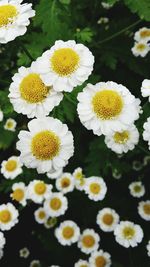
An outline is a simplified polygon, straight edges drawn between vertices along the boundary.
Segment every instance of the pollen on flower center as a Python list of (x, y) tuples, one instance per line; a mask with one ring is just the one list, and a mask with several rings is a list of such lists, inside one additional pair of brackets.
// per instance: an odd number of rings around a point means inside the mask
[(69, 186), (70, 184), (70, 180), (66, 177), (67, 178), (64, 177), (61, 182), (62, 189), (63, 188), (65, 188)]
[(56, 198), (51, 199), (50, 203), (50, 207), (54, 210), (59, 210), (61, 208), (62, 204), (61, 200), (59, 198), (55, 197)]
[(0, 7), (0, 27), (6, 26), (11, 23), (12, 23), (15, 17), (17, 16), (18, 12), (15, 6), (11, 5), (3, 5), (1, 6)]
[(112, 215), (108, 213), (109, 214), (104, 214), (103, 219), (102, 219), (105, 224), (107, 225), (111, 225), (112, 224), (114, 219)]
[(96, 183), (91, 183), (90, 186), (90, 191), (94, 194), (99, 194), (99, 193), (101, 189), (100, 185)]
[(44, 211), (40, 211), (38, 215), (40, 219), (44, 219), (46, 215)]
[(53, 71), (55, 72), (60, 76), (66, 76), (72, 74), (78, 68), (79, 62), (79, 56), (73, 49), (69, 48), (61, 48), (57, 50), (56, 50), (53, 55), (50, 61), (51, 61), (51, 66)]
[(9, 172), (10, 172), (14, 171), (17, 167), (17, 162), (14, 160), (8, 160), (5, 166), (5, 169)]
[(67, 226), (63, 228), (62, 234), (64, 238), (69, 239), (73, 237), (74, 233), (74, 229), (72, 228), (73, 227)]
[(150, 30), (146, 29), (148, 30), (144, 30), (140, 32), (140, 36), (143, 38), (150, 37)]
[(29, 103), (35, 103), (42, 102), (47, 96), (50, 90), (50, 87), (45, 86), (39, 75), (35, 73), (30, 73), (32, 74), (27, 75), (22, 81), (20, 85), (20, 91), (21, 97)]
[(60, 140), (59, 138), (54, 132), (46, 130), (38, 133), (32, 138), (31, 144), (31, 148), (32, 154), (37, 158), (35, 159), (44, 160), (50, 160), (54, 158), (59, 152), (60, 148)]
[(129, 227), (125, 227), (123, 230), (124, 237), (127, 239), (132, 239), (135, 234), (135, 230), (133, 228)]
[(9, 210), (3, 210), (1, 211), (0, 212), (0, 222), (5, 223), (9, 223), (7, 222), (11, 221), (11, 214)]
[(113, 137), (115, 142), (116, 143), (120, 144), (124, 144), (128, 141), (129, 137), (129, 132), (128, 131), (124, 131), (122, 132), (116, 132)]
[(105, 267), (106, 265), (106, 259), (102, 256), (98, 256), (97, 258), (96, 256), (95, 262), (95, 266), (98, 267)]
[(92, 100), (93, 109), (98, 118), (102, 119), (103, 120), (110, 120), (116, 117), (121, 113), (123, 106), (123, 101), (121, 97), (117, 92), (110, 90), (102, 90), (104, 91), (97, 92), (94, 96)]
[(150, 215), (150, 204), (144, 204), (143, 208), (145, 213), (148, 215)]
[(146, 45), (141, 43), (139, 43), (138, 45), (137, 43), (137, 48), (139, 51), (143, 51), (146, 47)]
[(91, 235), (87, 235), (83, 237), (82, 240), (83, 245), (88, 248), (93, 247), (95, 243), (95, 240), (93, 236)]
[(46, 186), (44, 182), (41, 182), (37, 183), (34, 187), (34, 191), (35, 189), (36, 194), (41, 195), (43, 195), (46, 191)]
[(19, 188), (15, 190), (14, 191), (12, 194), (12, 199), (18, 201), (18, 202), (22, 200), (24, 197), (24, 191), (21, 189)]
[(135, 187), (134, 185), (134, 191), (138, 193), (139, 192), (141, 191), (141, 186), (140, 185), (136, 185)]

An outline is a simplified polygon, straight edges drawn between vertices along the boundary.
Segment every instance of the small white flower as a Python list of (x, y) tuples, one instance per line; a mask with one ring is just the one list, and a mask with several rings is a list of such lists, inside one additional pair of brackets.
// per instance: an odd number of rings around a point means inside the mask
[(6, 240), (3, 233), (1, 231), (0, 233), (0, 250), (3, 249), (5, 244), (6, 244)]
[(127, 248), (131, 246), (131, 247), (135, 247), (139, 244), (137, 243), (141, 243), (144, 235), (143, 232), (142, 228), (138, 225), (133, 223), (134, 222), (126, 221), (121, 221), (116, 227), (114, 233), (117, 244), (118, 243), (123, 246)]
[(49, 217), (44, 208), (41, 207), (37, 209), (34, 213), (35, 220), (40, 224), (43, 224), (47, 221), (48, 217)]
[(79, 261), (75, 263), (74, 267), (90, 267), (89, 263), (87, 262), (89, 261), (83, 260), (79, 259), (81, 260), (77, 260)]
[(140, 171), (142, 169), (143, 165), (141, 161), (135, 160), (134, 160), (132, 164), (132, 166), (133, 170), (138, 171)]
[(135, 42), (135, 43), (132, 49), (131, 50), (133, 54), (133, 55), (137, 57), (138, 56), (145, 57), (148, 53), (150, 50), (150, 48), (148, 44), (146, 43), (148, 42), (142, 41), (138, 42)]
[(110, 4), (105, 2), (101, 2), (102, 7), (105, 9), (110, 9), (113, 5), (114, 4)]
[(142, 218), (147, 221), (150, 221), (150, 200), (146, 200), (148, 201), (143, 201), (139, 202), (138, 208), (138, 212), (141, 217)]
[(100, 228), (105, 232), (109, 232), (114, 231), (115, 228), (119, 221), (119, 216), (114, 209), (108, 208), (103, 208), (103, 209), (99, 211), (97, 217), (96, 221)]
[(20, 249), (19, 253), (20, 257), (24, 258), (28, 258), (28, 257), (30, 254), (30, 252), (28, 248), (24, 247), (25, 248)]
[(136, 32), (135, 31), (134, 40), (138, 42), (143, 41), (147, 42), (150, 41), (150, 28), (145, 27), (141, 28)]
[(117, 169), (115, 167), (112, 172), (112, 176), (116, 179), (120, 179), (122, 176), (121, 172)]
[(134, 197), (138, 198), (142, 197), (145, 193), (145, 188), (141, 181), (136, 181), (138, 182), (132, 182), (129, 186), (130, 194)]
[(56, 186), (57, 190), (58, 190), (65, 194), (69, 192), (72, 192), (74, 190), (75, 182), (74, 177), (69, 173), (63, 173), (56, 181)]
[(80, 232), (80, 230), (76, 223), (72, 221), (69, 220), (67, 221), (62, 222), (58, 228), (56, 228), (55, 233), (56, 239), (57, 237), (58, 242), (64, 246), (71, 246), (71, 245), (79, 240)]
[(59, 168), (55, 170), (55, 169), (52, 168), (48, 173), (47, 171), (47, 177), (51, 179), (55, 179), (59, 178), (62, 174), (63, 172), (63, 168)]
[(66, 197), (61, 193), (52, 193), (50, 197), (44, 202), (44, 208), (47, 213), (50, 217), (58, 217), (64, 214), (65, 214), (66, 211), (68, 207), (68, 201)]
[(27, 188), (27, 195), (28, 199), (30, 199), (36, 203), (41, 203), (45, 200), (43, 199), (49, 198), (52, 193), (51, 191), (52, 189), (52, 185), (50, 184), (46, 184), (44, 181), (40, 180), (34, 180), (30, 182)]
[(150, 80), (146, 79), (144, 79), (142, 83), (141, 89), (141, 93), (143, 97), (149, 97), (149, 99), (148, 99), (150, 103)]
[(147, 246), (146, 245), (147, 251), (147, 253), (150, 258), (150, 241), (149, 239)]
[(30, 266), (28, 267), (41, 267), (40, 261), (38, 260), (33, 260), (30, 264)]
[(109, 18), (105, 17), (101, 17), (97, 22), (97, 24), (107, 24), (109, 22)]
[(100, 237), (99, 236), (93, 229), (85, 229), (81, 235), (79, 240), (78, 242), (78, 246), (81, 250), (84, 253), (88, 254), (92, 253), (92, 252), (97, 250), (99, 246)]
[(107, 252), (102, 251), (104, 250), (98, 250), (100, 251), (96, 251), (92, 253), (89, 259), (90, 267), (110, 267), (111, 265), (111, 257), (109, 253)]
[(72, 175), (73, 175), (73, 176), (75, 180), (75, 185), (76, 189), (79, 189), (77, 190), (83, 191), (85, 186), (86, 181), (85, 176), (83, 173), (83, 172), (82, 168), (79, 167), (75, 169)]
[(57, 218), (55, 217), (49, 218), (51, 217), (49, 217), (44, 224), (44, 225), (46, 229), (50, 229), (54, 227), (55, 226), (57, 222)]
[(18, 182), (20, 183), (14, 183), (12, 187), (12, 191), (13, 191), (10, 196), (11, 196), (12, 200), (14, 200), (23, 205), (24, 206), (26, 206), (27, 202), (26, 199), (27, 201), (27, 189), (24, 183), (22, 182)]
[(58, 120), (51, 117), (44, 117), (40, 119), (35, 119), (31, 120), (28, 124), (29, 131), (20, 131), (19, 136), (18, 134), (19, 140), (17, 143), (17, 148), (21, 153), (20, 160), (24, 163), (27, 168), (37, 168), (38, 173), (43, 173), (53, 171), (54, 173), (54, 170), (58, 171), (58, 169), (64, 167), (68, 162), (69, 158), (73, 155), (74, 151), (73, 138), (72, 133), (68, 129), (67, 125)]
[(4, 117), (2, 110), (0, 108), (0, 122), (3, 121), (3, 117)]
[(0, 228), (2, 231), (9, 230), (17, 223), (18, 223), (18, 214), (19, 216), (18, 210), (10, 203), (6, 203), (8, 204), (4, 204), (0, 205)]
[(22, 173), (22, 165), (20, 161), (20, 158), (15, 156), (11, 156), (13, 157), (8, 158), (8, 160), (6, 160), (2, 161), (1, 166), (1, 172), (6, 179), (14, 179), (19, 175)]
[(138, 143), (139, 141), (139, 133), (137, 129), (133, 124), (125, 130), (123, 131), (115, 131), (109, 135), (105, 136), (105, 143), (109, 149), (110, 148), (113, 151), (119, 154), (126, 153), (130, 150), (133, 150)]
[(148, 141), (149, 151), (150, 149), (150, 117), (148, 118), (147, 119), (147, 120), (144, 124), (143, 126), (144, 130), (143, 135), (143, 139), (146, 141)]
[(4, 129), (10, 131), (14, 132), (16, 130), (16, 126), (17, 124), (15, 120), (11, 118), (7, 119), (7, 120), (4, 126)]
[(6, 43), (13, 40), (18, 36), (24, 35), (27, 30), (27, 26), (31, 23), (30, 22), (29, 18), (33, 17), (35, 15), (35, 11), (32, 8), (32, 4), (28, 4), (26, 3), (20, 4), (24, 1), (22, 0), (16, 1), (12, 0), (8, 0), (8, 1), (4, 0), (0, 1), (0, 43)]
[(103, 179), (104, 178), (98, 177), (92, 176), (94, 177), (87, 178), (86, 181), (85, 187), (84, 189), (86, 194), (88, 195), (89, 199), (96, 201), (103, 200), (106, 194), (107, 190), (106, 184), (105, 183)]

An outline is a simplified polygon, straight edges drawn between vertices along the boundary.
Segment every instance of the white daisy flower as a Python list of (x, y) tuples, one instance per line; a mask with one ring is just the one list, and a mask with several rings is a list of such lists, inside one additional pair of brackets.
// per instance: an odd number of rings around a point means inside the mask
[(89, 261), (83, 260), (80, 259), (79, 261), (75, 263), (74, 267), (90, 267), (90, 266), (88, 262)]
[(34, 180), (30, 182), (27, 188), (27, 196), (29, 200), (30, 198), (33, 202), (38, 203), (42, 203), (44, 200), (45, 199), (49, 198), (52, 193), (51, 191), (52, 189), (52, 185), (50, 184), (46, 184), (44, 181), (40, 180)]
[(55, 106), (59, 105), (60, 102), (63, 98), (63, 94), (58, 92), (54, 91), (52, 87), (49, 86), (49, 87), (45, 85), (36, 67), (36, 65), (34, 61), (29, 69), (24, 67), (19, 68), (18, 73), (15, 74), (12, 79), (13, 81), (9, 89), (10, 92), (9, 97), (15, 111), (22, 114), (27, 115), (28, 118), (39, 117), (43, 117), (49, 114)]
[(6, 179), (14, 179), (19, 175), (21, 174), (23, 170), (22, 169), (22, 165), (20, 161), (20, 158), (16, 156), (11, 156), (13, 157), (8, 158), (8, 160), (6, 160), (2, 161), (1, 166), (1, 172)]
[(105, 143), (107, 146), (109, 148), (116, 153), (120, 154), (125, 153), (126, 153), (130, 150), (133, 150), (138, 143), (139, 141), (139, 133), (137, 129), (134, 125), (129, 126), (126, 130), (120, 131), (115, 131), (109, 135), (105, 136)]
[(19, 253), (20, 257), (24, 258), (28, 258), (30, 254), (30, 252), (28, 248), (25, 247), (21, 249), (20, 248)]
[(44, 208), (41, 207), (37, 209), (34, 213), (35, 220), (40, 224), (43, 224), (47, 221), (48, 217), (49, 217)]
[(141, 93), (143, 97), (149, 97), (149, 99), (148, 99), (150, 103), (150, 80), (146, 79), (144, 79), (142, 83), (141, 92)]
[(144, 128), (143, 135), (143, 139), (146, 141), (148, 141), (149, 151), (150, 149), (150, 117), (146, 119), (148, 120), (144, 123), (143, 128)]
[(109, 22), (109, 18), (107, 17), (100, 17), (98, 21), (97, 20), (97, 24), (107, 24)]
[(137, 56), (145, 57), (148, 53), (150, 50), (150, 48), (147, 42), (143, 41), (139, 41), (141, 42), (135, 42), (135, 43), (131, 50), (134, 56), (139, 57)]
[(106, 184), (105, 183), (103, 179), (104, 178), (98, 177), (92, 176), (94, 177), (87, 178), (86, 181), (85, 187), (84, 189), (86, 194), (88, 195), (89, 199), (96, 201), (103, 200), (106, 194), (107, 190)]
[(59, 178), (62, 174), (63, 172), (63, 168), (59, 168), (56, 170), (52, 168), (48, 173), (47, 171), (47, 177), (51, 179), (55, 179)]
[(28, 168), (37, 168), (38, 173), (43, 173), (48, 172), (52, 170), (56, 170), (56, 171), (60, 168), (64, 167), (68, 162), (69, 158), (73, 155), (74, 151), (73, 138), (72, 133), (68, 129), (67, 125), (58, 120), (51, 117), (46, 117), (44, 118), (31, 120), (28, 124), (29, 131), (20, 131), (18, 136), (20, 140), (17, 143), (17, 148), (21, 153), (20, 159), (24, 165)]
[(66, 197), (61, 193), (52, 193), (50, 197), (46, 200), (44, 204), (44, 208), (47, 213), (50, 217), (58, 217), (64, 214), (65, 214), (66, 211), (68, 207), (68, 201)]
[(84, 88), (83, 92), (79, 93), (77, 97), (79, 101), (77, 109), (81, 123), (89, 130), (93, 130), (93, 133), (100, 136), (101, 134), (108, 135), (112, 133), (112, 131), (121, 131), (126, 130), (126, 128), (132, 124), (139, 118), (140, 108), (139, 103), (140, 105), (140, 100), (135, 98), (125, 86), (110, 81), (108, 82), (100, 82), (95, 85), (89, 84)]
[(79, 240), (78, 242), (78, 246), (81, 250), (84, 253), (88, 254), (92, 253), (92, 252), (97, 250), (99, 246), (100, 237), (99, 236), (93, 229), (85, 229), (81, 235)]
[(32, 8), (32, 4), (26, 4), (28, 3), (20, 4), (24, 1), (22, 0), (15, 0), (17, 1), (11, 0), (1, 0), (0, 3), (0, 43), (6, 43), (13, 40), (18, 36), (24, 35), (27, 30), (27, 27), (30, 23), (29, 18), (33, 17), (35, 15), (35, 11)]
[(147, 251), (147, 253), (150, 258), (150, 241), (149, 239), (147, 246), (146, 245)]
[(0, 108), (0, 122), (3, 121), (3, 117), (4, 117), (2, 110)]
[(134, 197), (138, 198), (142, 197), (145, 193), (145, 188), (141, 181), (134, 181), (136, 182), (132, 182), (129, 186), (130, 194)]
[(55, 233), (55, 235), (59, 243), (64, 246), (71, 246), (71, 245), (79, 240), (80, 232), (80, 230), (76, 223), (70, 220), (68, 220), (63, 222), (62, 222), (58, 228), (56, 228)]
[(93, 55), (87, 47), (82, 44), (76, 44), (76, 42), (72, 40), (65, 42), (60, 40), (55, 42), (55, 45), (45, 52), (43, 54), (40, 58), (37, 59), (37, 67), (39, 67), (39, 71), (41, 74), (42, 79), (47, 86), (53, 86), (54, 90), (58, 91), (62, 91), (71, 92), (76, 85), (80, 85), (87, 80), (93, 69), (94, 59)]
[(15, 207), (15, 206), (10, 203), (6, 203), (8, 204), (4, 204), (0, 205), (0, 228), (2, 231), (6, 230), (10, 230), (17, 222), (18, 224), (18, 215), (19, 215), (18, 211)]
[(150, 200), (146, 200), (148, 201), (143, 201), (139, 202), (138, 208), (138, 212), (141, 217), (142, 218), (147, 221), (150, 221)]
[(34, 260), (30, 263), (29, 267), (41, 267), (40, 261), (38, 260)]
[(4, 255), (4, 253), (3, 249), (0, 249), (0, 258), (1, 260)]
[(103, 209), (99, 211), (97, 217), (96, 221), (100, 228), (105, 232), (109, 232), (114, 231), (114, 230), (116, 226), (119, 222), (119, 216), (114, 209), (108, 208), (103, 208)]
[(144, 235), (143, 232), (142, 228), (138, 225), (133, 223), (134, 222), (126, 221), (121, 221), (116, 227), (114, 231), (115, 238), (117, 243), (118, 243), (123, 246), (127, 248), (131, 246), (131, 247), (135, 247), (139, 244), (137, 243), (141, 243)]
[(27, 202), (26, 199), (27, 201), (27, 189), (24, 183), (22, 182), (18, 182), (20, 183), (14, 183), (12, 187), (12, 191), (13, 191), (10, 196), (11, 196), (12, 200), (14, 200), (21, 204), (22, 206), (26, 206)]
[(101, 2), (102, 7), (105, 9), (109, 9), (114, 5), (109, 3), (103, 2)]
[(138, 42), (142, 41), (146, 41), (146, 42), (150, 41), (150, 28), (144, 27), (140, 28), (136, 33), (135, 31), (134, 40)]
[(81, 167), (79, 167), (75, 169), (72, 175), (73, 175), (73, 176), (75, 180), (75, 185), (76, 189), (81, 190), (79, 191), (83, 191), (85, 186), (86, 181), (85, 176), (83, 173), (83, 171)]
[(56, 186), (57, 190), (58, 190), (65, 194), (69, 192), (72, 192), (74, 189), (75, 185), (75, 181), (73, 176), (69, 173), (63, 173), (61, 177), (56, 180)]
[(8, 119), (7, 119), (6, 123), (5, 121), (4, 129), (10, 131), (15, 132), (17, 123), (16, 122), (14, 119), (10, 118)]
[(6, 240), (3, 233), (1, 231), (0, 233), (0, 249), (3, 249), (5, 244), (6, 244)]
[(110, 267), (112, 262), (111, 261), (111, 255), (107, 252), (102, 251), (104, 250), (98, 250), (100, 251), (96, 251), (92, 252), (92, 253), (89, 259), (90, 267)]
[(44, 225), (46, 229), (50, 229), (54, 227), (57, 223), (57, 218), (55, 217), (51, 218), (49, 217), (44, 224)]

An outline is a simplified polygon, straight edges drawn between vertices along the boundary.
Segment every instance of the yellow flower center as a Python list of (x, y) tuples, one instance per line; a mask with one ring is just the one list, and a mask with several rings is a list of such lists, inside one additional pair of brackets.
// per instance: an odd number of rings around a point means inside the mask
[(144, 30), (140, 32), (141, 39), (142, 38), (150, 37), (150, 30), (146, 29), (148, 30)]
[(13, 128), (14, 124), (12, 121), (7, 121), (6, 126), (9, 130), (10, 129)]
[(11, 216), (12, 218), (10, 211), (6, 209), (7, 210), (4, 210), (0, 211), (0, 222), (3, 223), (7, 223), (11, 221)]
[(97, 183), (91, 183), (90, 186), (90, 191), (94, 194), (99, 194), (101, 189), (100, 185)]
[(135, 185), (134, 187), (134, 191), (138, 193), (139, 192), (141, 191), (141, 186), (139, 185)]
[(86, 235), (82, 238), (82, 242), (85, 247), (90, 248), (94, 246), (95, 242), (95, 240), (93, 236), (91, 235)]
[(141, 43), (140, 43), (138, 44), (137, 45), (137, 50), (142, 51), (146, 48), (146, 45)]
[(61, 208), (62, 204), (61, 200), (59, 198), (55, 197), (52, 199), (51, 199), (50, 203), (50, 207), (54, 210), (59, 210)]
[(145, 214), (150, 215), (150, 204), (144, 204), (143, 208), (145, 213)]
[(12, 23), (15, 17), (17, 16), (18, 12), (15, 6), (11, 5), (3, 5), (1, 6), (0, 7), (0, 27), (6, 26), (11, 23)]
[(67, 188), (70, 184), (70, 179), (66, 177), (64, 177), (61, 181), (61, 187), (63, 188)]
[(86, 265), (80, 265), (80, 267), (89, 267)]
[(123, 230), (123, 234), (126, 239), (132, 239), (133, 238), (135, 234), (135, 230), (131, 227), (125, 227)]
[(121, 113), (123, 106), (123, 101), (121, 97), (117, 92), (110, 90), (102, 90), (104, 91), (100, 91), (95, 94), (92, 100), (93, 109), (98, 118), (102, 119), (103, 120), (110, 120), (116, 117)]
[(63, 228), (62, 234), (65, 239), (69, 239), (73, 237), (74, 235), (74, 229), (72, 227), (68, 226), (67, 226)]
[(17, 162), (14, 160), (8, 160), (5, 166), (5, 169), (9, 172), (13, 172), (17, 167)]
[(106, 266), (106, 262), (107, 263), (105, 258), (102, 256), (98, 256), (97, 258), (96, 256), (95, 262), (95, 266), (98, 267), (102, 267)]
[(75, 174), (75, 178), (78, 179), (82, 179), (83, 177), (83, 176), (82, 172), (78, 172)]
[(51, 160), (59, 153), (60, 147), (60, 140), (58, 136), (57, 136), (51, 131), (46, 130), (38, 133), (32, 138), (31, 147), (32, 154), (37, 158), (35, 159), (44, 160)]
[(129, 137), (129, 132), (128, 131), (125, 131), (121, 132), (116, 132), (113, 137), (113, 138), (115, 142), (116, 143), (120, 144), (124, 144), (128, 141)]
[(17, 201), (20, 202), (24, 197), (24, 191), (21, 189), (19, 188), (15, 190), (14, 191), (12, 194), (12, 199)]
[(46, 216), (45, 212), (43, 211), (39, 211), (38, 216), (40, 219), (44, 219)]
[(20, 85), (20, 89), (21, 97), (29, 103), (38, 103), (43, 101), (47, 96), (50, 90), (50, 87), (45, 86), (39, 75), (35, 73), (31, 73), (33, 74), (30, 74), (23, 79)]
[(56, 50), (53, 55), (51, 59), (51, 64), (52, 70), (58, 74), (60, 76), (67, 76), (73, 73), (78, 68), (79, 62), (79, 56), (73, 49), (69, 48), (61, 48), (57, 50)]
[(34, 191), (37, 193), (35, 194), (42, 195), (46, 192), (46, 184), (43, 182), (37, 182), (39, 183), (35, 184), (34, 189)]
[(114, 219), (112, 215), (112, 214), (107, 213), (107, 214), (104, 215), (102, 219), (104, 223), (104, 224), (109, 225), (111, 225), (112, 224)]

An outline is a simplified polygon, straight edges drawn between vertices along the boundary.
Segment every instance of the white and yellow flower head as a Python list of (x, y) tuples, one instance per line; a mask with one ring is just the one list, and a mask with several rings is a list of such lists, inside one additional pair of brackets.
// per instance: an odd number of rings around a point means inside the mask
[(30, 252), (28, 248), (24, 247), (25, 248), (20, 249), (19, 253), (20, 257), (24, 258), (28, 258), (28, 257), (30, 254)]
[(110, 267), (112, 262), (111, 261), (111, 257), (109, 253), (107, 252), (102, 251), (104, 250), (98, 250), (100, 251), (96, 251), (92, 252), (91, 257), (90, 255), (89, 261), (90, 267)]
[(24, 206), (26, 206), (27, 202), (27, 189), (24, 183), (22, 182), (18, 182), (20, 183), (14, 183), (12, 187), (12, 191), (13, 191), (10, 196), (11, 196), (12, 200), (14, 200), (23, 205)]
[(38, 117), (42, 117), (48, 115), (53, 108), (59, 104), (63, 97), (63, 94), (59, 92), (54, 91), (52, 87), (49, 86), (49, 87), (45, 85), (37, 69), (35, 62), (33, 62), (30, 68), (27, 68), (23, 67), (19, 68), (18, 73), (15, 74), (12, 79), (13, 81), (10, 86), (9, 91), (10, 91), (9, 95), (10, 101), (11, 102), (13, 106), (15, 111), (22, 114), (27, 115), (28, 118)]
[(142, 218), (147, 221), (150, 221), (150, 200), (146, 200), (148, 201), (143, 201), (139, 202), (138, 208), (138, 212), (141, 217)]
[(71, 246), (71, 245), (79, 240), (80, 232), (80, 230), (76, 223), (72, 221), (68, 220), (69, 221), (65, 221), (61, 223), (59, 227), (55, 230), (55, 235), (59, 243), (64, 246)]
[(68, 129), (67, 125), (58, 120), (51, 117), (46, 117), (44, 118), (31, 120), (28, 124), (29, 131), (20, 131), (18, 136), (20, 140), (17, 143), (17, 148), (21, 153), (20, 159), (24, 165), (28, 168), (37, 168), (38, 173), (43, 173), (56, 170), (56, 171), (60, 168), (64, 167), (68, 162), (69, 158), (73, 155), (74, 151), (73, 138), (72, 133)]
[(73, 175), (73, 176), (75, 180), (75, 185), (76, 189), (79, 189), (77, 190), (83, 191), (85, 186), (86, 181), (85, 176), (83, 173), (83, 172), (82, 168), (79, 167), (75, 169), (72, 175)]
[(26, 4), (28, 3), (20, 4), (24, 1), (22, 0), (15, 0), (17, 1), (11, 0), (1, 0), (0, 3), (0, 43), (6, 43), (13, 40), (18, 36), (24, 35), (27, 30), (27, 27), (30, 23), (29, 18), (33, 17), (35, 15), (35, 11), (32, 8), (32, 4)]
[(19, 175), (22, 173), (22, 163), (20, 162), (20, 158), (16, 156), (11, 156), (13, 157), (8, 158), (8, 160), (4, 160), (1, 164), (1, 172), (6, 179), (14, 179)]
[(143, 41), (135, 42), (135, 43), (131, 50), (134, 56), (139, 57), (137, 56), (145, 57), (148, 53), (150, 51), (150, 47), (147, 42), (146, 42), (142, 40)]
[(2, 110), (0, 108), (0, 122), (3, 121), (3, 117), (4, 117)]
[(46, 229), (50, 229), (54, 227), (57, 223), (57, 218), (55, 217), (49, 218), (51, 217), (49, 217), (44, 224), (44, 225)]
[(17, 123), (16, 122), (14, 119), (10, 118), (8, 119), (7, 120), (4, 125), (4, 129), (10, 131), (15, 132)]
[(143, 139), (146, 141), (148, 141), (149, 151), (150, 149), (150, 117), (146, 119), (148, 120), (144, 123), (143, 128), (144, 128), (143, 135)]
[(99, 246), (100, 237), (99, 236), (93, 229), (85, 229), (81, 235), (79, 240), (78, 242), (78, 246), (81, 250), (83, 252), (87, 254), (93, 253), (92, 252), (97, 250)]
[(150, 241), (149, 239), (147, 246), (146, 247), (148, 256), (150, 257)]
[(69, 173), (64, 173), (57, 179), (56, 180), (56, 186), (57, 190), (58, 190), (65, 194), (69, 192), (72, 192), (74, 189), (75, 185), (75, 181), (73, 176)]
[(106, 194), (107, 190), (106, 184), (105, 183), (103, 179), (104, 178), (98, 177), (93, 176), (93, 177), (88, 178), (86, 179), (86, 183), (84, 189), (86, 194), (88, 195), (89, 199), (96, 201), (103, 200)]
[(47, 177), (51, 179), (55, 179), (59, 178), (62, 174), (63, 172), (63, 168), (60, 168), (56, 169), (52, 168), (47, 174)]
[(77, 109), (78, 111), (79, 117), (83, 125), (89, 130), (93, 130), (93, 133), (100, 136), (102, 134), (107, 135), (112, 133), (112, 131), (121, 131), (126, 130), (127, 126), (129, 126), (135, 122), (139, 117), (140, 108), (139, 103), (140, 105), (140, 100), (135, 98), (126, 87), (120, 84), (110, 81), (108, 82), (100, 82), (95, 85), (89, 84), (84, 88), (83, 92), (79, 93), (77, 97), (79, 101)]
[(40, 180), (34, 180), (30, 182), (27, 188), (27, 198), (32, 200), (33, 202), (37, 203), (41, 203), (46, 199), (52, 194), (51, 189), (52, 191), (52, 185), (48, 184), (47, 185), (44, 181)]
[(120, 131), (115, 131), (110, 134), (105, 136), (105, 143), (107, 146), (109, 148), (116, 153), (120, 154), (125, 153), (126, 153), (130, 150), (133, 150), (138, 143), (139, 139), (139, 133), (137, 129), (134, 125), (129, 126), (126, 130)]
[(150, 28), (144, 27), (140, 28), (136, 33), (135, 31), (134, 40), (138, 42), (142, 41), (146, 41), (146, 42), (150, 41)]
[(6, 244), (6, 240), (3, 233), (1, 231), (0, 233), (0, 250), (3, 249), (5, 244)]
[(61, 193), (52, 193), (50, 197), (46, 200), (44, 204), (44, 208), (47, 213), (50, 217), (58, 217), (64, 214), (65, 214), (66, 211), (68, 207), (68, 201), (66, 197)]
[(49, 217), (44, 208), (41, 207), (37, 209), (34, 213), (35, 220), (40, 224), (43, 224), (47, 221), (48, 217)]
[(10, 203), (6, 203), (8, 204), (4, 204), (0, 205), (0, 228), (2, 231), (6, 230), (10, 230), (17, 222), (18, 224), (18, 214), (19, 216), (18, 210)]
[(130, 194), (134, 197), (138, 198), (142, 197), (145, 193), (145, 188), (141, 181), (135, 181), (137, 182), (132, 182), (129, 186)]
[(144, 79), (142, 83), (141, 89), (141, 93), (143, 97), (149, 97), (149, 99), (148, 99), (150, 103), (150, 80), (146, 79)]
[(131, 246), (131, 247), (135, 247), (139, 244), (137, 243), (141, 243), (144, 235), (143, 232), (142, 228), (138, 225), (133, 223), (134, 222), (126, 221), (121, 221), (116, 227), (114, 231), (115, 238), (117, 243), (118, 243), (123, 246), (127, 248)]
[(55, 42), (55, 45), (51, 47), (51, 49), (44, 52), (42, 56), (37, 59), (37, 65), (39, 68), (40, 73), (41, 71), (41, 76), (43, 80), (47, 86), (53, 86), (54, 90), (58, 91), (62, 91), (71, 92), (76, 85), (80, 85), (86, 80), (87, 80), (93, 69), (94, 59), (93, 55), (87, 47), (82, 44), (76, 44), (76, 42), (72, 40), (65, 42), (60, 40)]
[(75, 263), (74, 267), (90, 267), (89, 263), (88, 262), (88, 261), (80, 259), (81, 260), (77, 260), (79, 261)]
[(115, 228), (119, 221), (119, 216), (114, 209), (108, 208), (104, 208), (98, 212), (97, 219), (96, 221), (100, 228), (105, 232), (109, 232), (114, 231)]
[(29, 267), (41, 267), (41, 264), (39, 260), (34, 260), (30, 263)]

